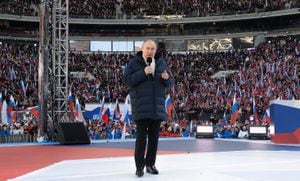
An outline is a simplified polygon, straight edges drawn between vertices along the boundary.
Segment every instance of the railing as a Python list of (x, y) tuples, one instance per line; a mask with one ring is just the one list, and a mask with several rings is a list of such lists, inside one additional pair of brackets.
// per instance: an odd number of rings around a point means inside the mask
[(0, 143), (26, 143), (37, 142), (37, 136), (35, 135), (23, 134), (25, 135), (0, 135)]

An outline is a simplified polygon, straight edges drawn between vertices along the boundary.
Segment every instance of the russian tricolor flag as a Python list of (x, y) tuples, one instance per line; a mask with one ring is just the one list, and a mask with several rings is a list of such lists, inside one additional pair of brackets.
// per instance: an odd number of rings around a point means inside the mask
[(82, 113), (80, 104), (78, 99), (76, 96), (75, 103), (75, 114), (76, 120), (80, 121), (81, 122), (85, 121), (84, 120), (83, 114)]
[(39, 106), (36, 106), (32, 107), (28, 107), (27, 110), (28, 111), (32, 114), (33, 114), (34, 117), (38, 120), (40, 108)]
[(12, 113), (13, 115), (13, 110), (15, 106), (15, 102), (13, 96), (11, 95), (8, 103), (7, 112), (7, 122), (10, 123), (11, 123), (11, 118), (13, 117)]
[(232, 124), (236, 124), (235, 123), (238, 117), (238, 105), (236, 99), (236, 94), (234, 94), (234, 97), (232, 107), (231, 122)]
[(106, 124), (107, 126), (109, 121), (110, 115), (110, 109), (108, 108), (106, 108), (102, 115), (102, 119)]
[(128, 125), (130, 129), (131, 126), (129, 120), (130, 119), (129, 116), (129, 107), (130, 97), (128, 94), (126, 97), (124, 106), (121, 118), (120, 117), (120, 121), (124, 123), (123, 128), (121, 139), (124, 140), (126, 135), (126, 126)]
[(22, 92), (24, 97), (26, 98), (27, 97), (26, 94), (26, 89), (23, 79), (21, 82)]
[(168, 95), (165, 101), (165, 107), (166, 111), (168, 114), (168, 120), (171, 120), (172, 118), (172, 111), (174, 107), (172, 103), (170, 95), (168, 93)]
[(270, 108), (268, 108), (265, 112), (261, 121), (263, 123), (267, 123), (265, 122), (270, 123), (271, 122), (270, 113)]
[(1, 111), (3, 103), (2, 93), (0, 91), (0, 111)]
[(102, 112), (104, 111), (105, 97), (104, 95), (102, 98), (102, 101), (100, 103), (100, 113), (99, 111), (100, 116), (98, 117), (102, 118), (103, 113)]
[(258, 113), (257, 112), (255, 101), (255, 97), (253, 97), (253, 111), (254, 119), (256, 123), (256, 125), (259, 125)]
[(113, 120), (119, 121), (118, 120), (120, 119), (121, 115), (121, 113), (119, 105), (118, 100), (116, 100), (116, 105), (114, 111)]
[(222, 120), (223, 126), (225, 126), (227, 124), (226, 115), (226, 109), (223, 115)]
[(70, 119), (73, 120), (74, 120), (74, 109), (75, 105), (74, 107), (74, 101), (71, 91), (69, 91), (68, 99), (68, 103), (70, 110)]
[(3, 100), (2, 107), (0, 110), (0, 112), (2, 124), (7, 124), (8, 123), (7, 116), (7, 105), (6, 100)]
[(128, 94), (126, 97), (124, 106), (122, 114), (120, 120), (124, 123), (129, 123), (129, 103), (130, 97)]

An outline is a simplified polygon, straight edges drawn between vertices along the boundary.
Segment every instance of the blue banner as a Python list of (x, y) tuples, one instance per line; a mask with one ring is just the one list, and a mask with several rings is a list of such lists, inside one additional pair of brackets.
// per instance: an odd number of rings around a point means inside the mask
[(87, 110), (85, 111), (83, 115), (85, 116), (83, 117), (87, 120), (89, 119), (93, 120), (97, 120), (101, 119), (100, 107), (98, 107), (94, 109), (89, 111)]

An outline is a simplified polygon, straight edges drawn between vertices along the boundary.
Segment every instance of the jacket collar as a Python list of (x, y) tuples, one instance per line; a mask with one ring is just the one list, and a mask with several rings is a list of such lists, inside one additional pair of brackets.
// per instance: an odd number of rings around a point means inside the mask
[[(138, 58), (138, 61), (145, 63), (145, 62), (142, 55), (142, 51), (138, 51), (140, 52), (136, 52), (138, 53), (136, 54)], [(154, 57), (155, 61), (156, 64), (160, 59), (160, 55), (156, 53)]]

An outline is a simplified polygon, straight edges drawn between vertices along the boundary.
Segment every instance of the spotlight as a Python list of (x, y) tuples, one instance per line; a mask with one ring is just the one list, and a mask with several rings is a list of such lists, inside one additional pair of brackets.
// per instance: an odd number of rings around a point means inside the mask
[(214, 137), (213, 126), (211, 125), (198, 125), (196, 131), (196, 138), (212, 138)]
[(250, 126), (249, 129), (249, 134), (248, 138), (251, 139), (268, 139), (268, 130), (266, 126)]

